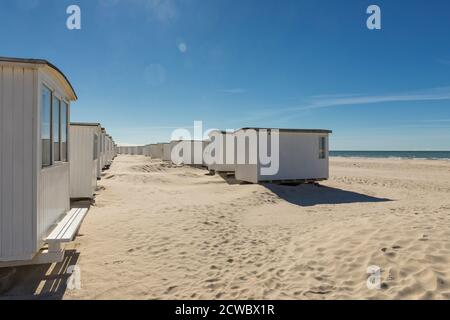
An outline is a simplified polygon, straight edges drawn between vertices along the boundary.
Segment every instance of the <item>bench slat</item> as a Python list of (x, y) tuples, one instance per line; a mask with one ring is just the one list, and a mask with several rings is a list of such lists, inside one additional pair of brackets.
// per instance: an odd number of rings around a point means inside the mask
[(77, 217), (80, 213), (80, 210), (82, 209), (77, 209), (71, 216), (69, 220), (64, 225), (60, 231), (55, 239), (60, 240), (63, 238), (67, 231), (73, 224), (77, 218)]

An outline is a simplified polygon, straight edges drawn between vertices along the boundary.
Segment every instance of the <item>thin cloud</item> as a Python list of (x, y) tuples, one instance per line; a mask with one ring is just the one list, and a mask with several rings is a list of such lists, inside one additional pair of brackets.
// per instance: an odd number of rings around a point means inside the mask
[(441, 87), (406, 93), (401, 93), (381, 95), (345, 94), (338, 94), (314, 96), (306, 100), (304, 104), (299, 106), (274, 108), (263, 110), (259, 110), (256, 114), (252, 114), (247, 120), (261, 120), (273, 117), (277, 117), (277, 120), (281, 122), (290, 120), (292, 117), (297, 116), (294, 112), (303, 111), (307, 111), (316, 109), (340, 107), (352, 106), (356, 105), (363, 106), (371, 104), (405, 102), (436, 101), (441, 101), (450, 100), (450, 86), (448, 87)]
[(443, 123), (450, 122), (450, 119), (431, 119), (429, 120), (423, 120), (422, 122), (438, 123)]
[(287, 111), (306, 110), (320, 108), (356, 105), (362, 105), (382, 103), (393, 102), (403, 102), (426, 101), (450, 100), (450, 87), (445, 87), (441, 88), (436, 88), (420, 91), (407, 93), (380, 95), (355, 95), (313, 99), (310, 103), (304, 106), (283, 109), (283, 111)]

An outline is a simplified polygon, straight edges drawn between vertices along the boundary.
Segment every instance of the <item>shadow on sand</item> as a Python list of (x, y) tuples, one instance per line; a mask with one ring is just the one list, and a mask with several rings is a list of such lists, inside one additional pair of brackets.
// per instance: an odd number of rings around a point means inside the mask
[(340, 204), (363, 203), (371, 203), (393, 201), (390, 199), (373, 197), (367, 195), (335, 188), (312, 184), (305, 184), (296, 186), (276, 185), (277, 184), (264, 183), (263, 186), (281, 198), (290, 203), (300, 206), (311, 206), (327, 204)]
[(67, 288), (67, 281), (70, 276), (67, 269), (70, 266), (76, 265), (79, 258), (79, 253), (74, 250), (66, 250), (62, 263), (39, 265), (34, 265), (19, 267), (17, 267), (12, 284), (12, 288), (8, 291), (0, 294), (0, 300), (19, 299), (39, 299), (58, 300), (62, 299)]
[(216, 173), (216, 174), (220, 176), (227, 184), (232, 185), (244, 185), (249, 184), (248, 182), (240, 181), (241, 180), (236, 180), (235, 175), (231, 173), (220, 172)]

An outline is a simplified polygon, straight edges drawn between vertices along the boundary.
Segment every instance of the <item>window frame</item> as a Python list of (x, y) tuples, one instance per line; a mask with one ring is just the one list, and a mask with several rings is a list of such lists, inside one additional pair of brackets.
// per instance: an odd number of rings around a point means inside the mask
[[(41, 119), (43, 104), (42, 97), (42, 93), (46, 88), (50, 93), (50, 139), (50, 164), (45, 166), (42, 162), (43, 150), (41, 141), (41, 156), (40, 154), (41, 162), (41, 169), (45, 169), (50, 168), (56, 165), (69, 162), (69, 142), (70, 138), (69, 134), (70, 116), (70, 104), (68, 100), (55, 89), (54, 90), (55, 85), (53, 85), (45, 80), (41, 80), (40, 101), (40, 125), (39, 140), (42, 141), (42, 119)], [(59, 128), (58, 133), (59, 137), (58, 144), (59, 148), (60, 160), (55, 160), (54, 132), (54, 114), (53, 101), (55, 97), (59, 102), (59, 109), (58, 107), (59, 115), (58, 124)], [(62, 160), (62, 144), (61, 137), (62, 135), (61, 110), (64, 103), (66, 107), (67, 105), (66, 114), (66, 160)]]
[(95, 161), (99, 159), (99, 135), (96, 133), (94, 133), (93, 142), (94, 146), (93, 155), (93, 160)]
[[(69, 119), (69, 111), (70, 105), (65, 98), (59, 98), (60, 102), (59, 115), (60, 116), (59, 123), (59, 133), (60, 139), (59, 137), (60, 153), (60, 162), (66, 163), (69, 162)], [(65, 127), (66, 141), (65, 160), (63, 160), (62, 139), (62, 120), (61, 111), (63, 106), (63, 104), (66, 109), (65, 116), (65, 122), (66, 126)]]
[[(319, 159), (322, 160), (327, 159), (327, 137), (323, 136), (319, 136)], [(322, 143), (323, 141), (323, 145)]]
[[(46, 83), (42, 83), (40, 93), (40, 97), (41, 97), (39, 114), (40, 120), (40, 125), (39, 123), (40, 129), (39, 136), (41, 153), (40, 157), (41, 165), (41, 169), (48, 168), (54, 165), (53, 144), (53, 111), (52, 106), (53, 94), (53, 90)], [(44, 90), (47, 90), (50, 94), (49, 98), (50, 102), (50, 106), (49, 131), (50, 153), (49, 157), (50, 163), (45, 165), (42, 160), (43, 160), (43, 155), (44, 151), (42, 147), (42, 130), (43, 132), (42, 123), (42, 112), (44, 107), (43, 103), (42, 94)]]
[[(61, 100), (58, 95), (56, 95), (56, 94), (52, 96), (52, 131), (54, 129), (53, 122), (54, 119), (53, 110), (54, 112), (53, 103), (55, 99), (59, 102), (58, 109), (58, 146), (59, 160), (55, 160), (55, 156), (56, 154), (55, 149), (56, 149), (54, 145), (56, 143), (55, 142), (52, 138), (53, 154), (53, 163), (56, 164), (61, 163), (61, 113)], [(54, 134), (53, 137), (54, 139)]]

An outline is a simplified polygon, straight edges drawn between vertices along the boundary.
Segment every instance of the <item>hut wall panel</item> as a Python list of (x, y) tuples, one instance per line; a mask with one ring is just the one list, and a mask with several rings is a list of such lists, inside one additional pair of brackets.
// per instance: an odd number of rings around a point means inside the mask
[(281, 133), (279, 146), (280, 150), (279, 157), (279, 170), (277, 174), (270, 176), (263, 176), (258, 171), (259, 181), (270, 180), (285, 180), (308, 179), (321, 179), (328, 178), (328, 166), (329, 168), (328, 157), (325, 159), (319, 159), (319, 137), (323, 136), (327, 137), (327, 135), (304, 133)]
[(54, 225), (70, 210), (69, 177), (69, 163), (61, 163), (50, 167), (42, 169), (39, 175), (39, 182), (38, 187), (39, 191), (38, 196), (38, 215), (37, 236), (39, 240), (44, 239), (49, 233)]
[(172, 152), (171, 145), (169, 144), (163, 144), (163, 155), (162, 160), (165, 161), (171, 161), (171, 150)]
[(70, 164), (70, 194), (71, 198), (92, 198), (96, 182), (93, 185), (93, 180), (97, 175), (96, 164), (93, 159), (94, 139), (94, 134), (98, 127), (88, 126), (78, 126), (70, 126), (71, 143)]
[(35, 243), (33, 226), (34, 177), (33, 118), (35, 103), (35, 94), (36, 88), (35, 71), (29, 68), (0, 66), (0, 201), (0, 261), (4, 261), (28, 259), (34, 254)]

